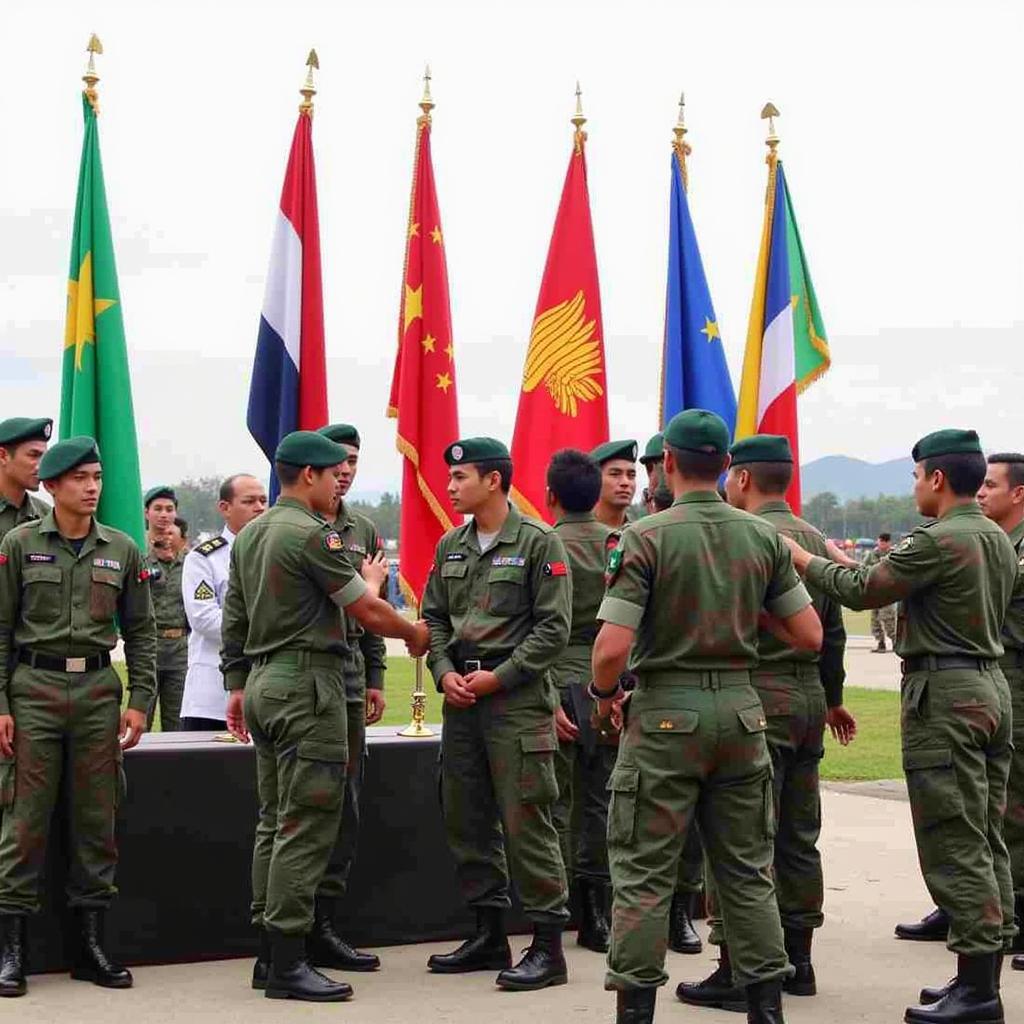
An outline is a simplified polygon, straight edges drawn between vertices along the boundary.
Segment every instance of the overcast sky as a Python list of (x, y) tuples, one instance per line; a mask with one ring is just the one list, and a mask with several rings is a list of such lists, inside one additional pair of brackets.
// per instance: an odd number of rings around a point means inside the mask
[(314, 131), (319, 189), (331, 417), (356, 422), (365, 437), (358, 492), (398, 487), (393, 421), (384, 418), (393, 360), (417, 105), (425, 60), (433, 68), (435, 166), (448, 256), (462, 432), (511, 436), (525, 350), (553, 219), (570, 151), (575, 80), (583, 86), (592, 208), (601, 281), (613, 436), (645, 438), (655, 430), (664, 302), (670, 146), (679, 90), (685, 88), (692, 155), (690, 201), (726, 349), (737, 386), (764, 202), (764, 101), (778, 105), (782, 155), (831, 344), (834, 369), (800, 401), (803, 457), (842, 453), (879, 461), (904, 455), (918, 435), (941, 425), (977, 426), (988, 448), (1024, 448), (1024, 224), (1020, 54), (1024, 48), (1024, 5), (1008, 2), (679, 2), (474, 2), (278, 3), (6, 2), (0, 8), (4, 84), (0, 96), (5, 138), (0, 163), (0, 415), (57, 415), (70, 233), (82, 134), (79, 95), (89, 33), (101, 35), (101, 140), (133, 377), (144, 483), (265, 467), (243, 424), (248, 385), (275, 214), (309, 47), (321, 56)]

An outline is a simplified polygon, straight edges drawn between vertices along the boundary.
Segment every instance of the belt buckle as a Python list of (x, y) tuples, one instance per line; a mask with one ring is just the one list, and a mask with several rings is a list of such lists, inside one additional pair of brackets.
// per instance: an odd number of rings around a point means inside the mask
[(464, 662), (465, 674), (481, 671), (482, 667), (481, 661), (478, 659), (469, 659)]
[(77, 657), (75, 658), (65, 658), (65, 671), (69, 673), (85, 673), (87, 660), (85, 657)]

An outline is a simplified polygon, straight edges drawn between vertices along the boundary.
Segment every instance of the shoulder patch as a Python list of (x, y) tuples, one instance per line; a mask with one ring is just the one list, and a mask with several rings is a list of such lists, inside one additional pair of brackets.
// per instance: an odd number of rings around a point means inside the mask
[(55, 555), (50, 553), (28, 552), (25, 556), (25, 561), (30, 564), (39, 563), (51, 563), (55, 562)]
[(223, 536), (218, 536), (208, 540), (197, 546), (194, 550), (205, 557), (209, 557), (214, 552), (222, 548), (227, 546), (228, 542)]
[(8, 558), (7, 554), (0, 552), (0, 566), (7, 564)]
[(215, 599), (215, 592), (206, 580), (201, 580), (194, 593), (194, 599), (203, 601)]
[(914, 536), (911, 534), (899, 542), (892, 550), (895, 552), (906, 551), (913, 547), (914, 543)]
[(608, 559), (605, 575), (605, 584), (607, 586), (614, 582), (621, 568), (623, 557), (621, 548), (617, 546), (611, 550)]
[[(137, 581), (141, 583), (149, 580), (155, 575), (148, 567), (144, 567), (137, 573)], [(156, 578), (159, 578), (159, 570), (157, 570)]]
[(609, 554), (617, 548), (621, 540), (621, 531), (613, 531), (606, 536), (605, 544), (606, 550)]
[(568, 576), (568, 568), (565, 562), (562, 561), (546, 562), (543, 569), (543, 575), (546, 577), (563, 577)]
[(323, 545), (326, 550), (333, 553), (344, 551), (344, 544), (339, 534), (335, 531), (331, 530), (324, 535), (323, 541)]

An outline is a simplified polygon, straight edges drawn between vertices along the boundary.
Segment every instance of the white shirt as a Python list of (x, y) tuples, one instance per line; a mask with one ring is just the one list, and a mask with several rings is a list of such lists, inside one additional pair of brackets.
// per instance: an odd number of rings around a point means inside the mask
[(199, 545), (186, 556), (182, 572), (182, 593), (186, 615), (191, 628), (188, 645), (188, 667), (180, 716), (225, 720), (227, 695), (220, 666), (222, 608), (228, 585), (230, 551), (236, 536), (225, 526), (219, 537)]

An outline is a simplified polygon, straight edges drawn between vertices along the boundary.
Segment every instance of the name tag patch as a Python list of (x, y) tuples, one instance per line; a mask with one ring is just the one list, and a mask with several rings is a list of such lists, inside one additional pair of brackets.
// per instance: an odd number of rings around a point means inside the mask
[(121, 563), (116, 559), (94, 558), (93, 565), (100, 568), (106, 568), (114, 570), (121, 570)]
[(447, 554), (445, 558), (445, 562), (462, 562), (466, 560), (466, 554), (463, 552), (454, 551)]
[(346, 550), (350, 552), (365, 556), (367, 555), (367, 550), (363, 547), (359, 545), (355, 544), (351, 544), (347, 546)]
[(26, 553), (25, 559), (27, 563), (53, 563), (55, 560), (55, 554), (37, 553)]
[(527, 564), (525, 557), (519, 556), (495, 556), (491, 563), (493, 567), (523, 567)]

